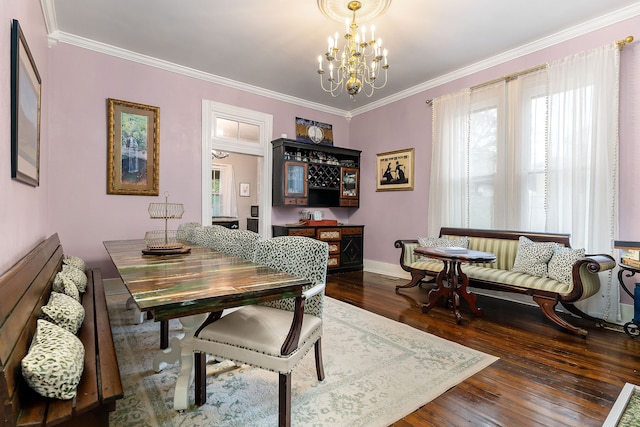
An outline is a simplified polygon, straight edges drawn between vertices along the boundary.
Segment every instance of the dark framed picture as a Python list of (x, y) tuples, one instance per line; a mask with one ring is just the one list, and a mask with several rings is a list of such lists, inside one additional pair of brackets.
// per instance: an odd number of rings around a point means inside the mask
[(332, 125), (311, 120), (296, 117), (296, 140), (301, 142), (326, 145), (333, 145), (333, 140)]
[(39, 185), (40, 141), (41, 79), (34, 60), (18, 21), (14, 19), (12, 22), (11, 37), (11, 174), (12, 178), (35, 187)]
[(160, 109), (157, 107), (108, 98), (108, 151), (107, 174), (107, 194), (138, 195), (148, 195), (157, 196), (159, 192), (159, 139)]
[(414, 148), (376, 154), (376, 191), (414, 190)]

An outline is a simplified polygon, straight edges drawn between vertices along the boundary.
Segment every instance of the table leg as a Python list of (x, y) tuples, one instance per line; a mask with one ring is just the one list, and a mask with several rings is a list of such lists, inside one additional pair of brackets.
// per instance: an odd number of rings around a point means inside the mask
[(448, 263), (445, 262), (442, 270), (438, 274), (435, 281), (437, 286), (429, 291), (428, 296), (428, 303), (422, 304), (422, 312), (425, 313), (435, 306), (440, 298), (444, 298), (446, 304), (449, 294), (449, 289), (444, 286), (443, 279), (447, 275), (448, 269)]
[(125, 305), (127, 310), (134, 308), (133, 319), (133, 323), (135, 324), (139, 324), (143, 323), (144, 319), (144, 313), (141, 312), (137, 305), (134, 301), (133, 297), (130, 296), (127, 300)]
[(461, 263), (457, 263), (457, 270), (458, 276), (462, 279), (462, 283), (460, 287), (456, 289), (456, 293), (462, 296), (462, 297), (467, 303), (472, 312), (478, 317), (483, 317), (483, 309), (476, 306), (477, 296), (472, 292), (468, 291), (469, 280), (467, 275), (463, 272), (461, 267)]
[(154, 357), (154, 370), (159, 371), (163, 363), (171, 363), (180, 362), (180, 372), (177, 379), (174, 394), (174, 410), (185, 410), (189, 405), (188, 390), (193, 380), (194, 361), (192, 344), (194, 333), (206, 318), (207, 313), (185, 317), (179, 319), (184, 329), (184, 334), (182, 338), (174, 337), (170, 340), (170, 348), (158, 354)]

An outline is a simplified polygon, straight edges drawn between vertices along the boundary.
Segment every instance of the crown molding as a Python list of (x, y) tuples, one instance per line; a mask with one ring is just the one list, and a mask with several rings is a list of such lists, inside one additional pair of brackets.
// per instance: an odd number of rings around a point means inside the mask
[(272, 99), (344, 117), (351, 118), (348, 111), (309, 101), (299, 98), (218, 76), (149, 56), (144, 55), (78, 36), (56, 30), (48, 35), (49, 47), (59, 43), (63, 43), (115, 57), (190, 77), (258, 95)]
[(634, 4), (554, 34), (456, 70), (358, 108), (348, 111), (305, 100), (197, 70), (95, 41), (59, 31), (55, 14), (54, 0), (40, 0), (48, 33), (49, 47), (60, 42), (168, 71), (284, 102), (344, 117), (348, 120), (353, 117), (434, 88), (449, 82), (512, 60), (622, 21), (640, 15), (640, 4)]
[[(409, 97), (450, 82), (524, 56), (600, 29), (605, 27), (640, 15), (640, 4), (636, 3), (611, 13), (583, 23), (511, 50), (502, 53), (448, 73), (361, 107), (350, 111), (353, 117), (408, 97)], [(621, 39), (627, 35), (620, 35)]]

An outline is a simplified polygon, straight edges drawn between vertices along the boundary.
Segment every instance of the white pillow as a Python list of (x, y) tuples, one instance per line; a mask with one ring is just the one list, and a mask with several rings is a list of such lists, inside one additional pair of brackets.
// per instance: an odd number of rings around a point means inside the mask
[(462, 237), (453, 239), (443, 238), (438, 238), (418, 237), (419, 246), (424, 247), (459, 247), (468, 248), (469, 241), (469, 237), (464, 236)]
[(558, 245), (554, 242), (534, 242), (524, 236), (520, 236), (518, 248), (512, 271), (517, 272), (524, 273), (539, 277), (548, 277), (548, 268), (547, 264), (551, 258), (555, 249)]
[(84, 366), (84, 347), (81, 341), (72, 333), (58, 326), (40, 318), (37, 322), (37, 328), (27, 355), (21, 360), (22, 374), (28, 385), (39, 394), (45, 397), (67, 400), (75, 397)]
[(82, 305), (72, 297), (62, 293), (52, 292), (46, 305), (42, 307), (42, 311), (45, 320), (47, 320), (70, 331), (71, 333), (76, 334), (80, 327), (85, 317), (85, 311)]
[(572, 281), (572, 267), (575, 262), (585, 257), (585, 249), (575, 249), (559, 246), (555, 248), (555, 250), (548, 264), (548, 277), (563, 283), (570, 285)]

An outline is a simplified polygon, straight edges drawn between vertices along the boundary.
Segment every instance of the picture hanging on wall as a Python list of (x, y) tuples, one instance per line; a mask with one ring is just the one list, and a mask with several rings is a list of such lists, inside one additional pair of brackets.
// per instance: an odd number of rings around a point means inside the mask
[(301, 142), (326, 145), (333, 145), (333, 136), (332, 125), (311, 120), (296, 117), (296, 140)]
[(159, 195), (159, 138), (160, 108), (156, 107), (108, 98), (108, 152), (107, 175), (107, 194), (136, 195)]
[(14, 19), (12, 23), (11, 36), (11, 173), (12, 178), (35, 187), (39, 185), (40, 166), (40, 121), (41, 99), (41, 79), (34, 60), (18, 21)]
[(414, 190), (414, 148), (376, 154), (376, 191)]

